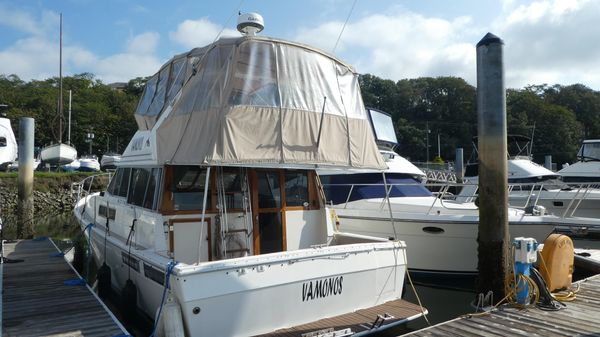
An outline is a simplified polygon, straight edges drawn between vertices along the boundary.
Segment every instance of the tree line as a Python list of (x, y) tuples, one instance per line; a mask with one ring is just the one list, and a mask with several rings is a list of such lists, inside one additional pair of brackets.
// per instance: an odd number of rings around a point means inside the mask
[[(66, 141), (68, 101), (68, 90), (72, 92), (71, 142), (82, 155), (89, 151), (88, 133), (94, 133), (92, 153), (98, 155), (108, 151), (122, 152), (137, 128), (133, 115), (147, 78), (138, 78), (130, 80), (123, 89), (117, 90), (95, 78), (93, 74), (85, 73), (63, 78), (64, 112), (62, 117), (58, 112), (58, 78), (25, 82), (15, 75), (0, 75), (0, 104), (9, 105), (3, 112), (12, 122), (13, 130), (18, 133), (18, 118), (24, 116), (36, 119), (35, 144), (40, 147), (56, 142), (61, 138)], [(413, 161), (431, 161), (438, 153), (437, 141), (439, 136), (439, 155), (446, 160), (454, 160), (455, 148), (463, 148), (467, 159), (473, 149), (472, 137), (477, 135), (477, 111), (476, 88), (460, 78), (450, 77), (403, 79), (396, 82), (368, 74), (360, 76), (359, 80), (365, 105), (385, 111), (392, 115), (395, 130), (400, 144), (397, 152)], [(600, 138), (600, 93), (580, 84), (565, 85), (530, 85), (523, 89), (507, 89), (507, 119), (508, 133), (533, 136), (533, 155), (536, 162), (543, 163), (545, 155), (551, 155), (556, 163), (574, 162), (582, 139)], [(62, 136), (59, 131), (60, 118), (63, 126)]]

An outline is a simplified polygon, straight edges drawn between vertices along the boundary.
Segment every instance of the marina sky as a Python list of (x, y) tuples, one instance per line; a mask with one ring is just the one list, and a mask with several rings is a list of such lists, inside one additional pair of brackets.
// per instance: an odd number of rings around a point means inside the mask
[[(183, 0), (173, 1), (151, 0), (34, 0), (10, 1), (0, 0), (0, 74), (9, 75), (14, 74), (27, 81), (33, 79), (41, 80), (58, 75), (59, 53), (59, 13), (63, 13), (63, 74), (67, 76), (86, 72), (105, 83), (127, 81), (136, 77), (153, 75), (170, 56), (213, 42), (218, 35), (229, 36), (240, 34), (235, 30), (238, 12), (259, 12), (264, 18), (266, 27), (262, 35), (308, 43), (333, 53), (354, 66), (359, 73), (369, 73), (385, 79), (396, 80), (428, 76), (457, 76), (476, 86), (476, 43), (489, 31), (504, 39), (506, 87), (519, 88), (532, 84), (568, 84), (581, 83), (595, 90), (600, 89), (600, 0), (470, 0), (458, 1), (436, 0), (219, 0)], [(338, 42), (338, 37), (348, 17), (347, 23)]]

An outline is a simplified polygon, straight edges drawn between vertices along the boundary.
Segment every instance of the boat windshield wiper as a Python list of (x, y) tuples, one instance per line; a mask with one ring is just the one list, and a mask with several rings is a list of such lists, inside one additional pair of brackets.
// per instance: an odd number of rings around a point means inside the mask
[(585, 161), (600, 161), (600, 158), (593, 157), (589, 156), (579, 156), (580, 160)]

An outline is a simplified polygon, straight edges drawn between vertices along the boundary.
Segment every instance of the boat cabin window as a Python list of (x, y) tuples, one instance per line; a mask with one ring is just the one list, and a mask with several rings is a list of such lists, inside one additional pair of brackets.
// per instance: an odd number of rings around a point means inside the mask
[(222, 184), (224, 193), (226, 209), (230, 210), (235, 209), (243, 209), (242, 175), (237, 171), (226, 171), (220, 173), (217, 184)]
[(308, 178), (307, 172), (293, 171), (286, 171), (285, 176), (285, 201), (287, 207), (300, 206), (309, 206)]
[(155, 209), (156, 205), (155, 194), (156, 196), (157, 181), (160, 176), (160, 169), (154, 168), (155, 169), (141, 168), (132, 168), (130, 188), (128, 195), (128, 203), (150, 209)]
[[(368, 199), (385, 198), (386, 193), (383, 181), (383, 177), (381, 173), (364, 173), (362, 174), (352, 174), (322, 175), (321, 179), (326, 197), (326, 200), (335, 204), (339, 204), (352, 201)], [(389, 197), (415, 197), (432, 196), (431, 192), (417, 180), (408, 174), (386, 173), (386, 178), (389, 190)]]
[(281, 208), (281, 193), (279, 176), (279, 172), (258, 172), (258, 200), (260, 208)]
[[(197, 166), (173, 166), (172, 169), (173, 178), (168, 190), (172, 193), (173, 207), (174, 210), (197, 210), (202, 208), (206, 178), (206, 168), (202, 168)], [(207, 205), (211, 206), (210, 191), (207, 197)]]
[(5, 147), (7, 146), (7, 142), (5, 137), (0, 137), (0, 147)]
[(600, 160), (600, 142), (590, 142), (588, 143), (583, 143), (583, 144), (578, 152), (578, 158), (582, 161), (596, 161)]
[(114, 196), (127, 197), (127, 195), (129, 184), (129, 180), (131, 168), (118, 168), (114, 176), (111, 180), (109, 185), (107, 191)]

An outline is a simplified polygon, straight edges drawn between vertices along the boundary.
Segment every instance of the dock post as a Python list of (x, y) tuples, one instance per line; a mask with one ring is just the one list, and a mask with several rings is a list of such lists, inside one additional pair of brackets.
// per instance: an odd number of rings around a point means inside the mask
[(33, 236), (34, 200), (33, 199), (33, 182), (34, 178), (33, 174), (34, 154), (34, 119), (29, 117), (21, 117), (19, 121), (18, 159), (18, 203), (17, 207), (18, 211), (17, 238), (28, 238)]
[(544, 167), (548, 169), (549, 170), (553, 170), (552, 165), (552, 155), (546, 155), (545, 158)]
[(454, 168), (457, 182), (462, 182), (464, 175), (463, 152), (463, 148), (456, 148), (455, 155), (455, 163)]
[(508, 191), (507, 158), (506, 97), (505, 93), (503, 59), (503, 40), (488, 32), (477, 45), (476, 49), (477, 57), (477, 101), (478, 123), (479, 175), (479, 205), (478, 266), (477, 293), (485, 293), (491, 290), (496, 301), (505, 296), (503, 283), (509, 272), (509, 252), (510, 242), (508, 228)]

